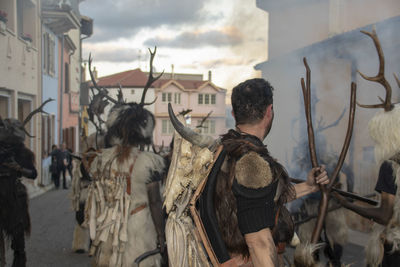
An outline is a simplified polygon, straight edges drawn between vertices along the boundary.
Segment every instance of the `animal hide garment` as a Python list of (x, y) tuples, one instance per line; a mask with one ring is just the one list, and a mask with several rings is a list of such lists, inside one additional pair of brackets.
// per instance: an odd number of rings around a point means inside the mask
[[(107, 149), (103, 149), (93, 161), (90, 167), (90, 171), (93, 181), (89, 187), (89, 192), (85, 212), (85, 222), (89, 229), (90, 236), (93, 241), (90, 254), (95, 256), (96, 266), (123, 267), (131, 266), (136, 258), (145, 252), (153, 250), (157, 247), (157, 234), (150, 213), (146, 184), (151, 181), (152, 172), (162, 173), (164, 166), (163, 158), (151, 152), (141, 152), (137, 147), (128, 147), (115, 146)], [(147, 258), (139, 266), (159, 266), (162, 257), (158, 254)]]
[(190, 143), (182, 138), (179, 134), (175, 133), (174, 138), (174, 149), (171, 163), (166, 183), (165, 198), (164, 204), (166, 208), (168, 215), (165, 232), (170, 266), (178, 267), (195, 266), (211, 266), (207, 258), (207, 254), (202, 244), (194, 224), (193, 220), (189, 214), (189, 203), (195, 190), (203, 179), (207, 177), (211, 169), (209, 168), (213, 161), (213, 153), (206, 148), (201, 149), (200, 147), (194, 146)]

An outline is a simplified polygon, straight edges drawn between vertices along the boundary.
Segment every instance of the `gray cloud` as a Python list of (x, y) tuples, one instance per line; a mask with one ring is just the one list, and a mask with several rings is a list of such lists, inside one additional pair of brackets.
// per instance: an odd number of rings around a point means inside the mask
[(190, 0), (181, 1), (169, 0), (117, 0), (111, 1), (85, 0), (80, 6), (80, 13), (94, 18), (94, 35), (86, 41), (89, 42), (95, 42), (104, 41), (112, 39), (125, 38), (130, 37), (135, 34), (140, 30), (144, 28), (155, 28), (164, 25), (174, 26), (182, 24), (195, 24), (205, 18), (201, 11), (206, 1)]
[(187, 48), (189, 49), (207, 46), (214, 46), (218, 47), (225, 46), (231, 46), (240, 44), (243, 41), (240, 35), (239, 35), (234, 31), (225, 32), (213, 30), (214, 31), (202, 32), (204, 33), (185, 32), (179, 35), (175, 38), (168, 39), (157, 37), (146, 40), (144, 44), (148, 46), (170, 47), (177, 48)]
[[(116, 62), (128, 62), (137, 61), (139, 57), (139, 54), (138, 50), (136, 49), (108, 49), (110, 50), (91, 51), (92, 56), (94, 61)], [(89, 57), (88, 56), (88, 53), (84, 53), (85, 58)], [(140, 55), (143, 58), (144, 55)]]

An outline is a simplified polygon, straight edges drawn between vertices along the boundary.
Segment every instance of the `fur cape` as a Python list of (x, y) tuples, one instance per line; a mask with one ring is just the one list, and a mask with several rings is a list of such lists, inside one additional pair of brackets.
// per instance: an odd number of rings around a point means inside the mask
[(388, 161), (392, 164), (393, 174), (397, 188), (394, 203), (393, 210), (393, 214), (387, 226), (376, 223), (373, 225), (373, 229), (370, 238), (366, 247), (366, 258), (368, 266), (375, 267), (379, 266), (382, 261), (384, 253), (384, 243), (387, 242), (393, 245), (392, 252), (396, 251), (400, 251), (400, 191), (399, 187), (400, 183), (400, 151), (396, 156), (389, 159)]
[[(140, 151), (137, 147), (125, 146), (116, 146), (107, 149), (103, 149), (93, 161), (89, 169), (93, 180), (89, 187), (89, 193), (85, 210), (85, 222), (89, 227), (90, 236), (93, 241), (90, 253), (95, 256), (95, 266), (118, 266), (127, 267), (131, 265), (138, 256), (157, 247), (157, 234), (151, 216), (146, 186), (151, 180), (153, 172), (163, 173), (164, 161), (162, 157), (150, 152)], [(140, 266), (159, 266), (161, 258), (158, 254), (143, 261)]]
[(367, 263), (372, 267), (379, 266), (382, 260), (384, 251), (383, 246), (385, 240), (393, 244), (393, 251), (400, 251), (400, 192), (399, 187), (400, 183), (400, 162), (399, 158), (400, 144), (400, 105), (396, 104), (392, 110), (387, 112), (383, 110), (379, 111), (371, 120), (368, 125), (369, 133), (375, 144), (375, 155), (376, 161), (380, 166), (386, 159), (392, 164), (393, 174), (397, 188), (393, 210), (393, 215), (387, 226), (383, 226), (375, 223), (370, 239), (366, 248)]

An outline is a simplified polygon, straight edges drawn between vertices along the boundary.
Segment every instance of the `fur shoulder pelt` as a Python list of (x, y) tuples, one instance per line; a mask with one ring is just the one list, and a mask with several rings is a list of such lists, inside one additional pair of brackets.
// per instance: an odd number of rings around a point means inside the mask
[(304, 243), (297, 246), (295, 251), (294, 258), (294, 265), (291, 266), (294, 267), (322, 267), (323, 265), (316, 262), (314, 258), (314, 252), (324, 246), (322, 245), (324, 244), (316, 244)]
[(272, 182), (272, 175), (269, 163), (264, 159), (257, 153), (252, 151), (243, 156), (237, 161), (235, 169), (235, 177), (238, 183), (246, 187), (254, 189), (265, 187)]

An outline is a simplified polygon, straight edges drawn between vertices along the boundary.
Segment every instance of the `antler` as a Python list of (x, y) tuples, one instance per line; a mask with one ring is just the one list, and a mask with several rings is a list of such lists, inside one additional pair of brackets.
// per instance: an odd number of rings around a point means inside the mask
[(364, 34), (370, 36), (373, 41), (377, 51), (379, 59), (379, 70), (377, 76), (371, 77), (365, 75), (359, 71), (358, 72), (364, 79), (375, 82), (379, 83), (385, 88), (386, 92), (386, 96), (384, 101), (380, 98), (382, 102), (381, 104), (369, 105), (365, 105), (357, 103), (360, 107), (367, 108), (384, 108), (385, 111), (389, 111), (393, 109), (393, 104), (392, 106), (391, 100), (392, 90), (390, 85), (386, 79), (384, 75), (385, 69), (385, 65), (384, 54), (379, 40), (376, 33), (374, 28), (371, 33), (366, 31), (360, 31)]
[(32, 118), (35, 114), (40, 112), (42, 113), (46, 113), (47, 115), (47, 112), (43, 111), (43, 107), (49, 102), (54, 101), (54, 99), (50, 98), (49, 98), (44, 102), (39, 106), (40, 107), (34, 110), (27, 116), (23, 122), (23, 126), (25, 126)]
[(203, 118), (199, 125), (196, 126), (196, 128), (202, 128), (204, 123), (205, 123), (205, 121), (209, 118), (213, 111), (212, 110), (206, 115), (207, 116)]
[(93, 85), (99, 92), (99, 94), (100, 94), (106, 98), (110, 101), (115, 104), (118, 104), (118, 101), (117, 101), (111, 97), (99, 87), (96, 81), (91, 69), (91, 65), (92, 59), (91, 54), (89, 54), (88, 65), (90, 75)]
[[(319, 207), (319, 211), (317, 221), (312, 236), (311, 243), (317, 243), (320, 237), (323, 225), (328, 208), (328, 202), (333, 185), (338, 174), (342, 166), (349, 147), (353, 129), (356, 101), (356, 85), (353, 81), (351, 84), (351, 91), (350, 106), (348, 126), (346, 136), (339, 159), (329, 183), (327, 186), (320, 186), (322, 196)], [(315, 146), (314, 132), (312, 124), (310, 92), (311, 74), (306, 58), (302, 58), (306, 69), (306, 84), (303, 77), (301, 81), (302, 88), (305, 106), (309, 144), (310, 156), (313, 167), (317, 167), (318, 163)]]
[(157, 77), (153, 77), (153, 61), (156, 53), (157, 47), (155, 47), (153, 53), (150, 49), (150, 48), (148, 49), (150, 53), (150, 70), (148, 79), (144, 88), (141, 100), (140, 105), (144, 106), (145, 105), (149, 105), (153, 104), (156, 100), (156, 98), (153, 102), (149, 103), (145, 103), (145, 98), (147, 91), (153, 83), (157, 80), (163, 75), (164, 71), (159, 75)]

